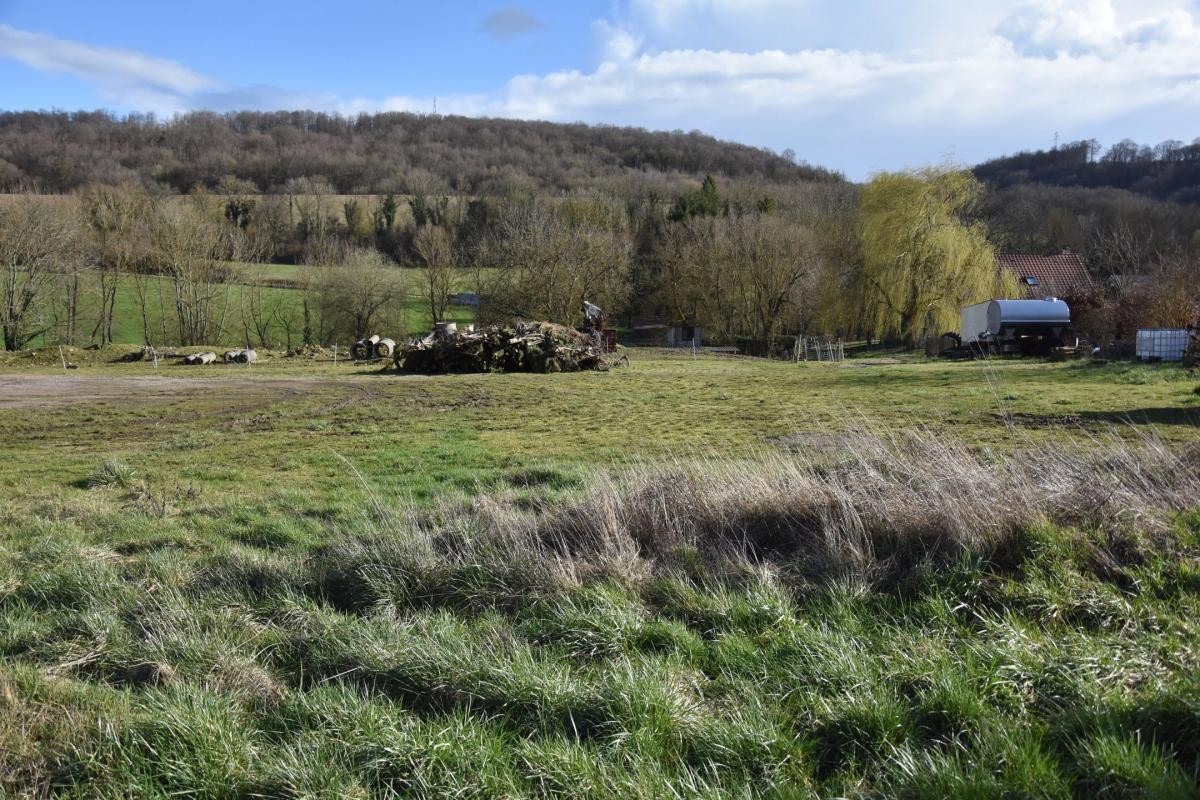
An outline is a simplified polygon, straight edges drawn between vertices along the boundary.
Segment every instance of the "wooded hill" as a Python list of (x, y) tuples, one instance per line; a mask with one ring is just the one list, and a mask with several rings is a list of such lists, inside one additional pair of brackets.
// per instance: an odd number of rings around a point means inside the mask
[(338, 194), (432, 193), (501, 194), (517, 190), (562, 194), (585, 188), (640, 194), (647, 191), (678, 192), (680, 180), (693, 181), (708, 175), (773, 182), (841, 180), (834, 173), (758, 148), (722, 141), (698, 132), (652, 132), (637, 128), (397, 113), (345, 117), (309, 111), (281, 112), (191, 113), (166, 120), (136, 113), (121, 117), (102, 112), (29, 112), (0, 112), (0, 192), (66, 193), (90, 184), (155, 183), (185, 193), (199, 185), (213, 188), (226, 175), (252, 182), (261, 192), (284, 193), (296, 181), (321, 181)]
[(976, 176), (994, 188), (1003, 189), (1030, 184), (1042, 184), (1067, 187), (1123, 189), (1157, 199), (1189, 204), (1200, 204), (1200, 138), (1188, 145), (1176, 140), (1165, 141), (1153, 147), (1125, 139), (1113, 145), (1102, 153), (1098, 142), (1091, 140), (1066, 143), (1051, 150), (1027, 151), (990, 160), (973, 168)]

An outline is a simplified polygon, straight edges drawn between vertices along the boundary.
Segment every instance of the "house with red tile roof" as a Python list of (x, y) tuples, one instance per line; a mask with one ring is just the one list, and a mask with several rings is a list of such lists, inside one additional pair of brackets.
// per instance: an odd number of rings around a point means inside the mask
[(1060, 254), (1047, 256), (1017, 253), (998, 253), (997, 258), (998, 267), (1009, 272), (1018, 281), (1025, 299), (1038, 299), (1049, 297), (1068, 298), (1083, 295), (1094, 289), (1094, 284), (1080, 255), (1066, 251)]

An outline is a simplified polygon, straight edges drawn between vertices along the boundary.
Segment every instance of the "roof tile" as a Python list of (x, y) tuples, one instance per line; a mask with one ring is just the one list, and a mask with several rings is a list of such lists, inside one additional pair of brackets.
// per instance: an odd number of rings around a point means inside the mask
[[(1071, 253), (1047, 256), (1017, 253), (1001, 253), (996, 256), (998, 265), (1012, 273), (1019, 282), (1026, 298), (1037, 299), (1048, 297), (1068, 297), (1093, 288), (1093, 282), (1080, 255)], [(1026, 281), (1032, 277), (1035, 281)]]

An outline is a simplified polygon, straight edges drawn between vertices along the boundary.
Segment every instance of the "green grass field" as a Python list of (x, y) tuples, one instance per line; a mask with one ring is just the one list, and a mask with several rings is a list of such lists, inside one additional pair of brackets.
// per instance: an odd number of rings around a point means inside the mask
[(18, 797), (895, 797), (1196, 797), (1200, 764), (1200, 401), (1196, 377), (1178, 368), (1023, 361), (953, 363), (861, 358), (835, 366), (630, 350), (630, 366), (603, 373), (402, 377), (368, 366), (274, 357), (252, 367), (113, 364), (117, 351), (73, 351), (79, 370), (56, 370), (57, 353), (0, 357), (0, 795)]
[[(229, 286), (227, 303), (223, 298), (213, 308), (224, 309), (225, 326), (213, 346), (244, 346), (245, 332), (241, 314), (242, 305), (246, 302), (247, 283), (258, 280), (270, 282), (261, 290), (264, 307), (279, 302), (298, 310), (302, 299), (307, 267), (283, 264), (257, 264), (244, 263), (236, 265), (240, 273), (239, 282)], [(119, 286), (115, 311), (113, 337), (115, 344), (143, 344), (146, 338), (137, 295), (132, 278), (126, 277)], [(431, 326), (430, 314), (421, 296), (424, 270), (417, 268), (402, 268), (407, 296), (402, 304), (405, 333), (427, 332)], [(98, 276), (85, 273), (81, 289), (80, 327), (82, 340), (89, 340), (98, 317)], [(158, 299), (160, 289), (164, 306), (170, 310), (172, 293), (169, 279), (149, 278), (148, 293), (152, 300), (148, 316), (153, 341), (163, 342), (163, 317)], [(471, 308), (451, 306), (446, 315), (449, 320), (462, 323), (474, 320)], [(286, 332), (279, 324), (272, 324), (269, 328), (273, 346), (286, 347)], [(168, 312), (165, 338), (169, 343), (176, 334), (173, 321)], [(470, 291), (469, 280), (463, 275), (454, 291)], [(46, 346), (46, 337), (40, 337), (29, 344), (31, 348)], [(293, 346), (299, 346), (299, 325), (293, 331)]]

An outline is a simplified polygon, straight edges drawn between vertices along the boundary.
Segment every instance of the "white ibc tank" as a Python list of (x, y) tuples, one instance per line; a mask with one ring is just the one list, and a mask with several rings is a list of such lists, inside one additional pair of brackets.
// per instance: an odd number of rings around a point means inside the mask
[(1136, 336), (1136, 358), (1141, 361), (1182, 361), (1190, 343), (1189, 331), (1185, 329), (1139, 329)]

